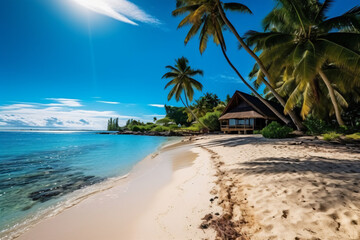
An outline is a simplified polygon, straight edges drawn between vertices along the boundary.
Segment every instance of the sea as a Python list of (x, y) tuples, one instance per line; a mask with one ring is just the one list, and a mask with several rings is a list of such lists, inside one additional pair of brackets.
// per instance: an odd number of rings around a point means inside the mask
[(84, 189), (95, 186), (110, 179), (115, 179), (127, 175), (136, 164), (150, 154), (160, 149), (162, 145), (175, 140), (171, 138), (147, 136), (98, 134), (98, 132), (72, 131), (0, 131), (0, 239), (11, 239), (15, 232), (47, 214), (55, 211), (69, 201), (69, 196)]

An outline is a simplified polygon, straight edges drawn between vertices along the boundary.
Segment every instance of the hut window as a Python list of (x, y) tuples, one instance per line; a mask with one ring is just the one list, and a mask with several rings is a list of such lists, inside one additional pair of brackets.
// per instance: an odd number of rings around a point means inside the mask
[(244, 125), (245, 124), (245, 120), (244, 119), (240, 119), (238, 120), (237, 121), (237, 125)]
[(253, 126), (254, 126), (254, 119), (250, 119), (250, 124), (248, 125)]
[(232, 126), (236, 125), (236, 119), (230, 119), (229, 121), (229, 125)]

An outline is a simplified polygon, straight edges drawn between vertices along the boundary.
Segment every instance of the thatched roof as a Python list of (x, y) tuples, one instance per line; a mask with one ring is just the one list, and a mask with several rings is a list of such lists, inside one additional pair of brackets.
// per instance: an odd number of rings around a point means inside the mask
[[(276, 115), (263, 103), (256, 97), (250, 95), (240, 91), (236, 91), (221, 116), (220, 120), (237, 118), (260, 118), (274, 120), (278, 119)], [(283, 113), (283, 109), (282, 106), (276, 103), (265, 100), (268, 102), (281, 113)]]
[(258, 113), (254, 111), (246, 111), (244, 112), (240, 112), (226, 113), (219, 118), (219, 120), (232, 119), (252, 118), (263, 118), (263, 116)]

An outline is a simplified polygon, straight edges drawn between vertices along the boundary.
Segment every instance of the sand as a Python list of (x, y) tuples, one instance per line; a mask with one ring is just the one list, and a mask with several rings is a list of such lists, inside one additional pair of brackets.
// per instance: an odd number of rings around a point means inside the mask
[(168, 239), (283, 239), (360, 239), (360, 146), (351, 146), (331, 145), (311, 138), (303, 139), (268, 140), (259, 136), (215, 135), (194, 138), (185, 145), (181, 144), (163, 149), (159, 154), (144, 160), (135, 168), (130, 177), (118, 182), (109, 189), (92, 195), (78, 204), (55, 216), (44, 220), (32, 227), (17, 239), (80, 239), (145, 239), (149, 240)]
[(261, 137), (247, 136), (219, 136), (221, 137), (204, 138), (196, 143), (213, 154), (214, 163), (218, 169), (218, 185), (221, 189), (220, 200), (231, 206), (224, 206), (229, 212), (231, 219), (240, 239), (338, 239), (360, 239), (360, 146), (343, 146), (333, 145), (310, 139), (267, 140)]

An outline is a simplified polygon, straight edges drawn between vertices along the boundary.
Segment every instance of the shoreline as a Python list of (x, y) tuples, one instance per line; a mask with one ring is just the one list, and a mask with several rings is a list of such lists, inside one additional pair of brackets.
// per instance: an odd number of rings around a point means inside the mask
[[(189, 143), (183, 138), (177, 138), (163, 143), (152, 153), (134, 165), (128, 174), (119, 177), (107, 179), (106, 181), (96, 184), (74, 192), (66, 200), (61, 202), (62, 206), (55, 206), (56, 211), (50, 210), (43, 214), (34, 221), (34, 220), (30, 223), (25, 223), (18, 231), (12, 232), (4, 239), (21, 239), (25, 234), (25, 239), (27, 239), (26, 234), (34, 230), (38, 226), (52, 219), (56, 219), (65, 212), (70, 211), (89, 199), (110, 191), (115, 188), (119, 188), (121, 191), (126, 192), (128, 187), (144, 175), (148, 171), (160, 164), (161, 159), (159, 160), (160, 156), (164, 154), (168, 151), (176, 150), (182, 147), (186, 147)], [(170, 180), (168, 179), (161, 181), (165, 185)]]
[(75, 191), (65, 196), (58, 202), (57, 202), (38, 210), (22, 221), (24, 222), (20, 222), (8, 229), (1, 232), (0, 239), (8, 240), (17, 239), (22, 235), (35, 226), (45, 220), (51, 218), (55, 217), (65, 211), (79, 204), (88, 198), (92, 196), (111, 189), (119, 184), (123, 184), (127, 181), (131, 181), (133, 177), (136, 177), (136, 175), (141, 173), (146, 167), (142, 167), (142, 162), (146, 162), (150, 160), (160, 153), (164, 149), (171, 147), (173, 145), (181, 145), (184, 138), (178, 138), (174, 139), (171, 139), (159, 145), (154, 151), (138, 162), (131, 168), (129, 172), (123, 175), (118, 176), (109, 178), (104, 181), (97, 183)]

